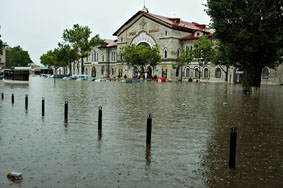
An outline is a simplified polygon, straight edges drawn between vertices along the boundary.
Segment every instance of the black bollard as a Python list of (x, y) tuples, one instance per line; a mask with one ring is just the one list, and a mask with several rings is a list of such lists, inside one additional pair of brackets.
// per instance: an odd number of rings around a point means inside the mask
[(65, 122), (68, 122), (68, 101), (65, 101)]
[(235, 168), (236, 160), (236, 147), (237, 133), (237, 129), (236, 127), (232, 127), (231, 129), (230, 136), (230, 145), (229, 160), (229, 168)]
[(25, 98), (25, 109), (28, 109), (28, 95), (26, 93)]
[(152, 121), (151, 114), (149, 114), (147, 120), (147, 124), (146, 139), (146, 144), (151, 144), (151, 139), (152, 125)]
[(101, 131), (102, 131), (102, 106), (99, 106), (98, 117), (98, 130)]
[(12, 104), (14, 104), (14, 95), (13, 92), (11, 98)]
[(2, 93), (1, 95), (2, 101), (4, 98), (4, 93)]
[(45, 116), (45, 98), (43, 96), (42, 101), (42, 116)]

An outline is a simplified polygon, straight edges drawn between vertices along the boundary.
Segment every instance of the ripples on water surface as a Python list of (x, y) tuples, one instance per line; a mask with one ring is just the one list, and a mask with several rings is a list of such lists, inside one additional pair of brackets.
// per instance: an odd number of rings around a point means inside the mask
[[(53, 187), (240, 187), (282, 187), (283, 167), (283, 141), (282, 132), (283, 86), (263, 86), (259, 93), (244, 96), (239, 85), (183, 83), (161, 83), (150, 82), (131, 84), (126, 84), (118, 82), (105, 82), (73, 81), (57, 80), (55, 85), (53, 79), (37, 78), (31, 78), (29, 86), (9, 85), (0, 82), (0, 92), (5, 94), (5, 98), (0, 103), (0, 187)], [(228, 169), (229, 143), (229, 133), (232, 126), (238, 126), (238, 137), (236, 169)], [(145, 140), (146, 120), (148, 114), (152, 114), (153, 120), (152, 141), (151, 148), (146, 148)], [(24, 181), (17, 184), (9, 181), (6, 177), (7, 171), (18, 171), (23, 173)], [(97, 129), (98, 106), (103, 106), (103, 132), (100, 138)], [(68, 126), (64, 124), (64, 100), (69, 100), (69, 117)], [(46, 116), (41, 118), (41, 98), (45, 96)], [(24, 100), (25, 94), (29, 94), (29, 108), (27, 112), (24, 108)], [(11, 93), (15, 94), (15, 105), (11, 104)]]

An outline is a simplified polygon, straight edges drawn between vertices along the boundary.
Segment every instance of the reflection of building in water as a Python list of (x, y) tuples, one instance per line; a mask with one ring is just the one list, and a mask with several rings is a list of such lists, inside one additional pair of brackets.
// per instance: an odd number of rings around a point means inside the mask
[[(139, 11), (121, 26), (113, 35), (118, 38), (115, 40), (105, 40), (105, 44), (94, 47), (90, 53), (90, 56), (85, 59), (84, 73), (91, 77), (110, 78), (124, 77), (125, 75), (129, 78), (138, 77), (138, 72), (146, 72), (147, 77), (154, 76), (162, 77), (175, 81), (180, 79), (183, 73), (183, 81), (187, 81), (190, 79), (197, 80), (200, 76), (202, 81), (219, 82), (225, 82), (225, 77), (226, 67), (216, 66), (210, 63), (204, 66), (199, 66), (198, 62), (194, 61), (189, 65), (182, 67), (182, 71), (178, 68), (172, 66), (176, 63), (178, 57), (184, 50), (193, 48), (193, 42), (203, 35), (207, 35), (210, 39), (214, 31), (204, 25), (193, 22), (188, 22), (184, 21), (179, 18), (170, 18), (150, 13), (145, 7), (143, 10)], [(141, 67), (128, 65), (119, 54), (122, 47), (131, 44), (152, 46), (157, 45), (160, 51), (161, 59), (161, 63), (155, 67), (147, 66), (143, 71)], [(275, 70), (264, 69), (263, 77), (264, 83), (271, 83), (280, 84), (278, 74)], [(236, 82), (240, 82), (243, 71), (231, 68), (228, 71), (228, 82), (232, 83)], [(80, 62), (76, 62), (72, 64), (72, 74), (81, 74), (81, 69)]]

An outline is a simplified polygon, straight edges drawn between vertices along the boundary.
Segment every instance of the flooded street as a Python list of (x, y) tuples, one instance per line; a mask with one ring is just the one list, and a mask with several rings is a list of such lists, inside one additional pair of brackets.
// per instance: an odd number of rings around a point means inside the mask
[[(57, 79), (55, 84), (52, 78), (30, 78), (30, 85), (10, 85), (0, 82), (0, 93), (4, 93), (4, 100), (0, 100), (0, 187), (24, 187), (28, 188), (71, 187), (194, 187), (234, 187), (238, 188), (249, 187), (278, 188), (283, 187), (283, 86), (262, 86), (261, 91), (248, 95), (244, 95), (239, 85), (208, 83), (166, 83), (146, 82), (131, 84), (127, 84), (119, 82), (100, 82), (63, 80)], [(228, 168), (229, 153), (230, 129), (235, 125), (238, 130), (236, 160), (236, 169)], [(152, 132), (151, 147), (146, 147), (146, 122), (148, 114), (152, 114)], [(8, 180), (5, 174), (10, 171), (22, 172), (24, 181), (16, 183)], [(102, 134), (98, 134), (98, 106), (102, 106), (103, 113)], [(69, 104), (69, 115), (68, 124), (64, 124), (64, 104), (66, 99)], [(45, 116), (41, 117), (41, 101), (45, 96)], [(29, 96), (28, 110), (25, 110), (25, 94)], [(11, 96), (13, 92), (15, 97), (15, 104), (11, 105)]]

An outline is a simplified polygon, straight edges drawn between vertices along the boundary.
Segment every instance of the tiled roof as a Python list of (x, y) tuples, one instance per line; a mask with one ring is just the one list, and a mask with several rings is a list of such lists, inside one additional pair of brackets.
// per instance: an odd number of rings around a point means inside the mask
[[(199, 39), (199, 37), (194, 35), (195, 34), (191, 34), (187, 36), (182, 38), (181, 40), (195, 40)], [(210, 38), (212, 37), (212, 34), (210, 33), (206, 35)]]
[(205, 25), (196, 23), (194, 22), (188, 22), (184, 21), (179, 18), (171, 18), (154, 14), (150, 13), (147, 11), (138, 11), (135, 15), (131, 17), (128, 21), (119, 28), (113, 35), (116, 36), (120, 33), (123, 32), (131, 26), (131, 25), (126, 28), (122, 31), (120, 31), (136, 17), (140, 14), (140, 15), (150, 19), (172, 29), (190, 32), (193, 32), (197, 30), (200, 31), (207, 33), (213, 33), (213, 30), (209, 28), (208, 29)]
[(99, 48), (107, 48), (116, 47), (117, 46), (117, 42), (116, 44), (117, 40), (113, 40), (105, 39), (104, 42), (104, 44), (100, 45)]

